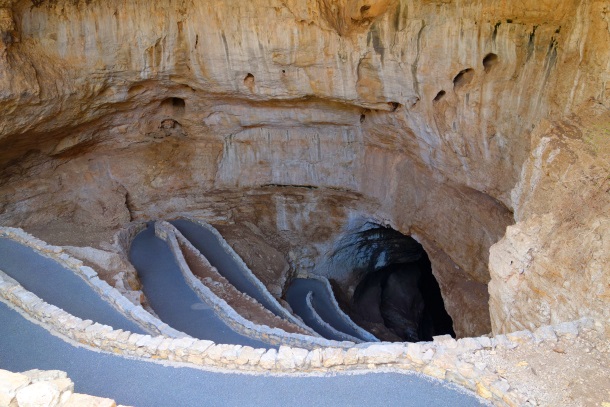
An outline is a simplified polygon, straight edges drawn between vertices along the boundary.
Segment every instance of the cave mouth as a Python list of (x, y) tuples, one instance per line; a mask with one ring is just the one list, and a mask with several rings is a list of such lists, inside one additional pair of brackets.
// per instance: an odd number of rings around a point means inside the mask
[[(389, 227), (377, 226), (351, 235), (339, 250), (357, 261), (351, 266), (353, 278), (350, 290), (352, 295), (343, 296), (343, 305), (352, 319), (362, 327), (383, 341), (402, 342), (430, 341), (435, 336), (448, 334), (455, 337), (452, 320), (445, 307), (439, 284), (433, 274), (430, 260), (422, 245), (410, 236), (405, 235)], [(333, 285), (335, 289), (340, 289), (335, 281)]]

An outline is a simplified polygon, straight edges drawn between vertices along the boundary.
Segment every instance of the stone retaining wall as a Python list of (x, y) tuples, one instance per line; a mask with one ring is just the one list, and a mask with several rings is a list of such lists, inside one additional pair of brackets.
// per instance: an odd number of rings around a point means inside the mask
[(0, 369), (0, 406), (19, 407), (94, 407), (117, 407), (114, 400), (82, 394), (74, 393), (74, 384), (68, 377), (66, 372), (56, 370), (44, 371), (35, 369), (19, 373), (15, 373)]
[(0, 237), (6, 237), (31, 248), (41, 255), (52, 259), (73, 272), (84, 280), (88, 284), (105, 300), (122, 313), (134, 321), (148, 331), (155, 334), (159, 334), (171, 337), (186, 337), (187, 335), (172, 328), (155, 317), (141, 307), (132, 303), (117, 290), (99, 278), (95, 270), (88, 266), (84, 266), (82, 261), (74, 258), (65, 253), (61, 247), (50, 245), (43, 241), (38, 239), (18, 228), (0, 227)]
[[(133, 298), (131, 301), (138, 305), (142, 305), (142, 298), (143, 294), (141, 290), (141, 284), (136, 270), (131, 263), (129, 257), (130, 248), (134, 239), (140, 232), (146, 228), (146, 222), (133, 222), (123, 227), (114, 235), (112, 244), (106, 247), (102, 244), (103, 248), (117, 254), (126, 267), (122, 270), (123, 276), (123, 283), (125, 294)], [(122, 293), (121, 289), (115, 287)]]
[[(287, 332), (279, 328), (272, 328), (265, 325), (256, 324), (246, 319), (239, 314), (224, 300), (216, 295), (197, 278), (193, 274), (183, 256), (178, 239), (188, 247), (190, 244), (186, 238), (182, 237), (179, 231), (170, 224), (160, 221), (155, 223), (155, 234), (160, 238), (166, 241), (187, 283), (207, 305), (213, 309), (217, 316), (235, 331), (248, 337), (260, 340), (271, 345), (284, 345), (310, 349), (322, 347), (330, 347), (351, 348), (356, 344), (348, 341), (343, 342), (328, 340), (317, 336), (311, 336)], [(212, 267), (204, 256), (192, 246), (191, 248), (195, 253), (207, 266)]]
[(46, 303), (5, 274), (0, 272), (0, 300), (35, 321), (50, 332), (64, 336), (69, 341), (73, 341), (105, 351), (131, 356), (188, 363), (205, 368), (218, 368), (236, 371), (279, 374), (354, 371), (412, 371), (457, 384), (469, 389), (498, 406), (530, 406), (527, 398), (498, 373), (483, 364), (472, 363), (482, 355), (502, 350), (523, 347), (550, 347), (560, 339), (577, 337), (588, 331), (604, 329), (603, 324), (588, 318), (552, 326), (544, 326), (533, 332), (523, 331), (492, 337), (465, 338), (456, 340), (447, 335), (434, 338), (434, 342), (406, 343), (372, 343), (360, 344), (348, 349), (336, 347), (324, 347), (310, 350), (285, 346), (275, 349), (255, 349), (247, 346), (216, 344), (211, 341), (193, 339), (189, 337), (175, 338), (135, 334), (75, 317), (56, 307)]
[(390, 369), (398, 371), (413, 371), (458, 384), (473, 391), (499, 406), (516, 406), (525, 404), (523, 396), (504, 379), (484, 366), (480, 366), (464, 361), (479, 352), (503, 348), (512, 348), (556, 341), (561, 335), (578, 335), (580, 330), (594, 328), (594, 321), (587, 319), (551, 327), (543, 327), (534, 332), (525, 331), (494, 337), (467, 338), (455, 340), (449, 336), (436, 337), (433, 342), (411, 343), (370, 343), (357, 345), (349, 349), (328, 347), (311, 350), (282, 346), (278, 349), (255, 349), (247, 346), (216, 344), (211, 341), (135, 334), (77, 318), (54, 306), (46, 303), (5, 275), (0, 274), (0, 300), (16, 307), (19, 311), (36, 320), (47, 330), (60, 334), (71, 340), (106, 351), (131, 356), (190, 363), (198, 366), (264, 373), (298, 373)]

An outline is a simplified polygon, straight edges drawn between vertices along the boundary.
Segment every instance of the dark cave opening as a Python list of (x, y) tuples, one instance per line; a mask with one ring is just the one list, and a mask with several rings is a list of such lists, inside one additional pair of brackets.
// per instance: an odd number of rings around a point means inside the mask
[(483, 61), (484, 71), (488, 74), (492, 69), (498, 62), (498, 57), (497, 55), (493, 53), (489, 53), (484, 57)]
[(440, 90), (442, 91), (439, 91), (433, 100), (435, 102), (439, 101), (445, 96), (446, 92), (444, 90)]
[(171, 100), (172, 106), (176, 108), (180, 108), (184, 109), (186, 104), (184, 99), (176, 97), (172, 97)]
[(161, 102), (161, 106), (166, 114), (179, 116), (184, 115), (186, 106), (186, 101), (182, 98), (176, 97), (172, 97), (166, 99)]
[(448, 334), (455, 338), (452, 320), (445, 308), (439, 285), (432, 272), (432, 266), (427, 254), (421, 245), (416, 240), (393, 229), (384, 227), (375, 227), (350, 236), (348, 244), (339, 250), (349, 250), (359, 261), (360, 267), (353, 273), (359, 275), (351, 299), (343, 298), (344, 303), (354, 321), (383, 341), (407, 341), (412, 342), (432, 340), (433, 336)]

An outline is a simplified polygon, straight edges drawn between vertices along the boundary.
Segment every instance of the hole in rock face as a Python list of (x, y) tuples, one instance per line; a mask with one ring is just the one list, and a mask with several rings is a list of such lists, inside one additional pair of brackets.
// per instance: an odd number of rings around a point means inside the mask
[(445, 96), (446, 92), (444, 90), (440, 90), (442, 91), (439, 91), (433, 100), (434, 102), (439, 101)]
[(161, 104), (161, 107), (164, 108), (166, 113), (169, 114), (180, 115), (184, 113), (186, 105), (186, 103), (184, 99), (177, 97), (166, 98)]
[(185, 108), (185, 100), (181, 98), (173, 97), (171, 100), (172, 106), (178, 108)]
[(249, 73), (248, 73), (244, 79), (244, 85), (251, 91), (249, 92), (254, 92), (255, 82), (255, 78), (253, 74)]
[(389, 102), (388, 104), (390, 107), (392, 112), (394, 112), (401, 107), (401, 104), (397, 102)]
[(497, 55), (493, 53), (489, 53), (484, 57), (483, 61), (484, 69), (486, 73), (491, 71), (492, 68), (496, 65), (498, 61), (498, 57)]
[(458, 89), (469, 84), (472, 80), (474, 76), (474, 71), (472, 68), (468, 68), (461, 71), (454, 77), (453, 81), (454, 85), (454, 89)]
[(432, 272), (431, 264), (426, 253), (421, 245), (411, 237), (389, 228), (378, 226), (352, 235), (340, 249), (346, 255), (356, 258), (359, 266), (351, 272), (357, 277), (352, 297), (346, 307), (354, 321), (380, 339), (386, 341), (426, 341), (437, 335), (449, 334), (455, 337), (451, 317), (447, 314), (439, 286)]

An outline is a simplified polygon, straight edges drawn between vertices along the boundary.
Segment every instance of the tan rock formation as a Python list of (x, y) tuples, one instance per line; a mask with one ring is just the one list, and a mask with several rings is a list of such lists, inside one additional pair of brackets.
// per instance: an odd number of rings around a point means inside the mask
[[(575, 205), (571, 209), (582, 224), (562, 221), (568, 194), (549, 198), (549, 192), (560, 188), (564, 170), (594, 179), (609, 167), (601, 152), (593, 159), (586, 141), (568, 139), (560, 154), (574, 156), (578, 166), (548, 166), (549, 180), (530, 180), (537, 173), (535, 155), (548, 154), (537, 140), (554, 122), (557, 135), (577, 129), (584, 135), (594, 132), (599, 150), (608, 143), (604, 113), (595, 121), (571, 119), (572, 113), (610, 108), (610, 40), (608, 4), (602, 0), (496, 1), (353, 0), (189, 1), (18, 1), (0, 2), (0, 30), (15, 39), (0, 45), (0, 119), (0, 223), (38, 230), (57, 222), (105, 234), (133, 220), (163, 217), (184, 212), (223, 222), (252, 222), (286, 255), (294, 271), (315, 269), (340, 233), (353, 219), (371, 219), (417, 236), (429, 253), (459, 335), (483, 334), (490, 330), (487, 296), (489, 248), (502, 237), (514, 214), (519, 223), (494, 252), (492, 278), (505, 279), (515, 271), (498, 263), (524, 258), (517, 242), (529, 236), (532, 245), (549, 243), (542, 260), (535, 260), (527, 270), (572, 258), (561, 270), (574, 289), (561, 288), (558, 276), (527, 277), (527, 283), (492, 283), (492, 320), (497, 331), (547, 322), (542, 303), (549, 303), (555, 322), (575, 315), (602, 314), (603, 301), (587, 301), (587, 309), (574, 313), (581, 306), (585, 285), (607, 280), (607, 261), (598, 256), (608, 244), (594, 240), (608, 231), (604, 194), (594, 199), (598, 206)], [(596, 231), (562, 251), (563, 242), (539, 235), (549, 229), (566, 236), (590, 229)], [(548, 302), (539, 289), (563, 292), (563, 299)], [(527, 305), (521, 291), (526, 285), (538, 307)], [(514, 314), (506, 311), (522, 303)]]
[(490, 269), (492, 280), (490, 284), (492, 324), (495, 332), (509, 332), (577, 318), (583, 314), (610, 322), (610, 282), (608, 278), (610, 258), (610, 112), (598, 104), (592, 102), (582, 110), (559, 121), (544, 123), (534, 135), (531, 155), (523, 169), (521, 180), (513, 192), (518, 223), (508, 228), (505, 238), (491, 248)]

